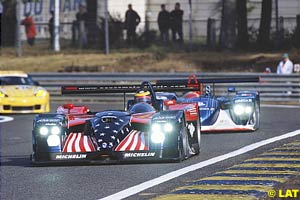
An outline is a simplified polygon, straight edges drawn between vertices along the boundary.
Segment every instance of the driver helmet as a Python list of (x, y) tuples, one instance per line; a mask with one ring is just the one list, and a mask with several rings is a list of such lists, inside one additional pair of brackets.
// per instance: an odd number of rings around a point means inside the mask
[(134, 99), (135, 103), (139, 103), (143, 102), (146, 103), (151, 104), (151, 96), (150, 92), (146, 90), (145, 90), (142, 89), (138, 90), (134, 96)]

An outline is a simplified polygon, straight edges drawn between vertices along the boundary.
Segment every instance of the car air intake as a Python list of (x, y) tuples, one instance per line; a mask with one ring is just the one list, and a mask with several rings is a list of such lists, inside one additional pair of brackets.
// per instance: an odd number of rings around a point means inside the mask
[(4, 105), (3, 108), (5, 110), (10, 110), (11, 109), (10, 105)]
[(35, 104), (34, 109), (39, 110), (41, 109), (41, 105), (36, 105)]
[(13, 106), (12, 109), (14, 111), (29, 111), (33, 110), (33, 106)]

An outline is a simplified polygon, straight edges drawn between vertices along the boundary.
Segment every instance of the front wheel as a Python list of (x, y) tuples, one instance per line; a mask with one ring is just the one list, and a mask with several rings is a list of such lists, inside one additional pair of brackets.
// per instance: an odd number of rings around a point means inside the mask
[(178, 149), (179, 159), (181, 161), (186, 159), (193, 155), (197, 154), (197, 150), (199, 154), (200, 149), (195, 148), (191, 148), (192, 144), (191, 146), (189, 138), (187, 131), (186, 122), (183, 118), (183, 120), (179, 137)]
[(254, 130), (255, 130), (259, 129), (260, 125), (260, 108), (257, 102), (255, 105), (255, 110), (253, 114), (253, 120), (252, 118), (254, 125)]

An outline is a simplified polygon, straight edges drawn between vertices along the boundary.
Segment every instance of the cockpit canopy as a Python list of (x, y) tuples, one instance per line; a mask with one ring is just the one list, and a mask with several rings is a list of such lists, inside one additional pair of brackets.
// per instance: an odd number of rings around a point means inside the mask
[(150, 105), (151, 104), (146, 103), (138, 103), (130, 107), (129, 112), (132, 113), (141, 113), (152, 112), (156, 110)]

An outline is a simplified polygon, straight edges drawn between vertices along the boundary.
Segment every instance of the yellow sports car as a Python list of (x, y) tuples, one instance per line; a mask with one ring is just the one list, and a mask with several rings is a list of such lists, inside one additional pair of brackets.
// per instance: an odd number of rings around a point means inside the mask
[(49, 101), (49, 92), (42, 87), (38, 86), (38, 83), (32, 80), (32, 78), (25, 73), (21, 71), (0, 71), (0, 113), (40, 113), (49, 112), (50, 108)]

